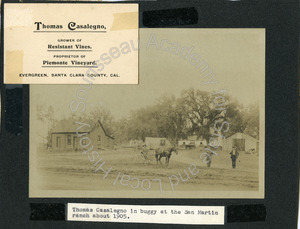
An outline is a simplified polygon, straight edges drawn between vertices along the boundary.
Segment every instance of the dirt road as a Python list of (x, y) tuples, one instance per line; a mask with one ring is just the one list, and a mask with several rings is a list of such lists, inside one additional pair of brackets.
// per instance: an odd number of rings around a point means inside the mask
[[(103, 180), (104, 173), (100, 170), (95, 173), (95, 169), (94, 162), (89, 161), (87, 155), (82, 155), (81, 152), (53, 152), (47, 151), (39, 153), (39, 173), (42, 181), (40, 185), (40, 189), (53, 190), (130, 190), (134, 189), (139, 190), (158, 190), (162, 187), (164, 191), (169, 191), (173, 190), (178, 191), (208, 190), (217, 191), (257, 191), (258, 187), (258, 159), (257, 155), (241, 154), (237, 161), (237, 168), (232, 170), (229, 154), (221, 151), (212, 159), (211, 167), (209, 169), (200, 159), (201, 151), (196, 149), (186, 150), (179, 150), (178, 156), (173, 153), (171, 157), (169, 166), (157, 164), (154, 155), (154, 151), (149, 151), (148, 156), (149, 160), (145, 161), (138, 151), (136, 152), (132, 149), (117, 149), (119, 150), (101, 151), (102, 162), (106, 161), (103, 167), (107, 172), (109, 169), (109, 174)], [(162, 159), (163, 164), (165, 159)], [(157, 181), (160, 180), (161, 184)]]

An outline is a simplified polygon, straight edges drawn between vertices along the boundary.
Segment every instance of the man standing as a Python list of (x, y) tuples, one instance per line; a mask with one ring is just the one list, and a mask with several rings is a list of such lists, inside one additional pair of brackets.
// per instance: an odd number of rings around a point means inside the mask
[(236, 165), (236, 159), (238, 158), (239, 154), (237, 150), (237, 148), (235, 145), (232, 149), (232, 151), (230, 152), (232, 163), (232, 168), (235, 169)]
[(149, 149), (147, 148), (145, 143), (144, 142), (143, 147), (141, 153), (144, 158), (145, 162), (147, 160), (149, 160), (147, 156)]

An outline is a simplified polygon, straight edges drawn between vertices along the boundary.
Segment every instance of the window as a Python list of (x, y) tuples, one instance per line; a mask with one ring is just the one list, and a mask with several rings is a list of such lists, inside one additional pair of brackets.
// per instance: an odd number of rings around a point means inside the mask
[(71, 145), (71, 135), (67, 135), (67, 145)]
[(101, 137), (102, 136), (98, 135), (98, 143), (102, 142), (101, 141)]

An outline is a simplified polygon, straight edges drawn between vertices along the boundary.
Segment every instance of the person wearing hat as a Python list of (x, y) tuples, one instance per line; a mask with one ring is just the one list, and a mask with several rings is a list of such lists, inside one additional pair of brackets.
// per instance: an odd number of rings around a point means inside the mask
[(236, 159), (238, 158), (239, 154), (237, 150), (237, 148), (235, 145), (232, 149), (232, 151), (230, 152), (232, 163), (232, 168), (235, 169), (236, 165)]
[(144, 142), (141, 153), (145, 160), (147, 159), (147, 154), (149, 150), (148, 150), (146, 145)]

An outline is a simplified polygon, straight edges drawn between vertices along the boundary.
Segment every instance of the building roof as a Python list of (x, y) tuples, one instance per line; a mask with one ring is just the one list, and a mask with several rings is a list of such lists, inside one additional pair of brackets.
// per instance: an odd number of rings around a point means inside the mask
[[(97, 123), (99, 124), (99, 125), (102, 129), (105, 135), (110, 138), (115, 139), (111, 136), (110, 136), (104, 128), (101, 122), (98, 119), (98, 122), (94, 122), (95, 121), (89, 120), (83, 120), (77, 121), (70, 119), (65, 119), (58, 122), (57, 123), (53, 128), (51, 131), (52, 134), (57, 133), (55, 134), (70, 133), (76, 134), (76, 128), (77, 130), (80, 126), (81, 127), (78, 132), (79, 133), (89, 133), (95, 130), (97, 126)], [(85, 124), (89, 124), (89, 126), (87, 125), (82, 125)], [(82, 123), (84, 124), (79, 124)]]
[(234, 136), (239, 134), (243, 136), (243, 137), (248, 139), (254, 141), (258, 142), (259, 140), (255, 138), (254, 138), (249, 135), (239, 132), (238, 132), (226, 138), (227, 139), (235, 137)]
[[(79, 124), (75, 122), (77, 121), (75, 121), (71, 119), (65, 119), (57, 122), (54, 126), (51, 131), (51, 133), (76, 133), (76, 129), (82, 125)], [(84, 133), (88, 132), (89, 134), (93, 128), (95, 124), (94, 125), (91, 121), (85, 120), (80, 120), (78, 122), (87, 124), (91, 125), (90, 127), (86, 126), (87, 125), (81, 127), (79, 133)]]
[(99, 124), (106, 136), (112, 139), (113, 139), (115, 138), (111, 136), (107, 133), (102, 124), (99, 119), (98, 122)]
[(166, 140), (166, 138), (162, 137), (145, 137), (145, 140)]
[(192, 136), (188, 136), (187, 139), (189, 141), (194, 141), (198, 140), (198, 139), (197, 135), (190, 135)]

